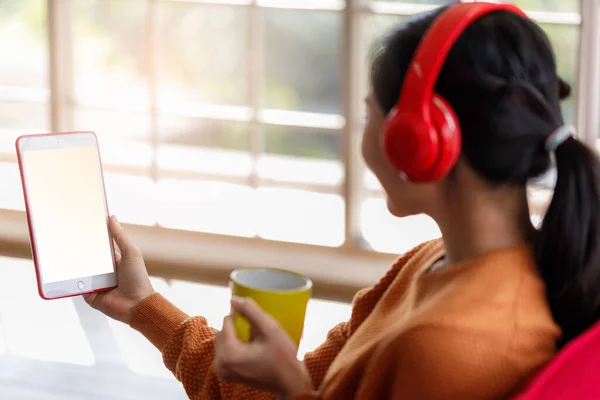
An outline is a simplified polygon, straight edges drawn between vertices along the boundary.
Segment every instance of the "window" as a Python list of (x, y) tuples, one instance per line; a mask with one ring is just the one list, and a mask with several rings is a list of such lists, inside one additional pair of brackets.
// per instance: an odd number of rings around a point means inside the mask
[[(29, 255), (18, 172), (14, 162), (14, 138), (24, 132), (58, 130), (93, 130), (99, 135), (111, 211), (127, 224), (145, 252), (152, 273), (200, 277), (225, 283), (229, 269), (242, 266), (267, 266), (291, 268), (311, 275), (317, 283), (326, 280), (338, 288), (334, 297), (348, 299), (355, 289), (370, 283), (388, 267), (394, 255), (441, 234), (435, 224), (423, 215), (401, 220), (389, 216), (378, 181), (364, 169), (358, 156), (361, 131), (362, 98), (368, 89), (368, 53), (372, 42), (406, 17), (453, 1), (437, 0), (83, 0), (0, 0), (0, 51), (14, 56), (0, 59), (0, 170), (4, 184), (0, 190), (1, 226), (13, 226), (21, 255)], [(578, 61), (580, 42), (585, 42), (587, 13), (580, 13), (579, 2), (556, 0), (518, 0), (518, 4), (543, 26), (555, 46), (561, 75), (573, 86), (574, 96), (563, 105), (567, 120), (579, 124), (586, 111), (599, 109), (598, 102), (580, 101), (584, 94), (578, 82), (586, 82), (594, 68), (582, 69)]]

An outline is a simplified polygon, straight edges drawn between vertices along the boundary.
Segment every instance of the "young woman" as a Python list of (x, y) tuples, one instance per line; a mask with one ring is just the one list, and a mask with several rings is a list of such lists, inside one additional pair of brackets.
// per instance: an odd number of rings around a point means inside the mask
[[(235, 310), (249, 317), (254, 329), (254, 339), (248, 344), (237, 341), (229, 318), (225, 319), (222, 332), (211, 329), (202, 317), (189, 317), (156, 293), (150, 285), (142, 256), (114, 218), (109, 226), (121, 252), (119, 263), (119, 287), (108, 293), (88, 295), (87, 301), (95, 308), (143, 333), (163, 353), (165, 365), (181, 380), (191, 399), (270, 399), (276, 396), (299, 399), (494, 399), (509, 396), (553, 356), (557, 347), (581, 333), (598, 318), (600, 296), (596, 286), (600, 278), (600, 165), (595, 154), (573, 137), (573, 130), (563, 125), (559, 102), (570, 90), (558, 77), (552, 48), (541, 29), (515, 10), (491, 12), (477, 18), (469, 16), (475, 4), (448, 7), (410, 19), (389, 36), (372, 66), (372, 91), (367, 100), (368, 117), (363, 140), (363, 154), (367, 164), (380, 181), (386, 193), (390, 212), (399, 217), (424, 213), (436, 219), (444, 238), (423, 244), (401, 257), (375, 286), (357, 293), (350, 320), (333, 328), (325, 343), (301, 362), (296, 359), (294, 346), (277, 324), (250, 300), (232, 303)], [(397, 115), (406, 110), (394, 109), (402, 92), (420, 90), (414, 81), (423, 77), (422, 65), (413, 60), (419, 46), (433, 46), (423, 38), (444, 24), (454, 27), (471, 18), (444, 60), (441, 72), (434, 81), (436, 96), (426, 112), (438, 112), (435, 123), (445, 118), (440, 141), (460, 135), (444, 149), (445, 166), (419, 176), (402, 168), (394, 152), (413, 158), (414, 141), (424, 139), (394, 131)], [(557, 170), (556, 191), (539, 231), (531, 225), (526, 195), (526, 182), (548, 170), (555, 158)], [(448, 24), (447, 13), (456, 12), (460, 6), (463, 19)], [(393, 148), (395, 135), (400, 135), (404, 147)], [(404, 129), (426, 132), (418, 122)], [(443, 51), (442, 44), (428, 52)], [(458, 121), (447, 110), (452, 106)]]

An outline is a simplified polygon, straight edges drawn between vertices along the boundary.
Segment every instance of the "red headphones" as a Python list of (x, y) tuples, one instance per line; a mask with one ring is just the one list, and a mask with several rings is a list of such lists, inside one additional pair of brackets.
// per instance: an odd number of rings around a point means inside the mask
[(449, 52), (454, 44), (467, 27), (482, 16), (498, 11), (507, 11), (525, 17), (525, 13), (516, 6), (509, 4), (479, 3), (463, 3), (450, 7), (439, 16), (422, 38), (408, 69), (397, 104), (388, 117), (383, 138), (383, 147), (388, 159), (394, 167), (411, 181), (421, 183), (436, 181), (447, 175), (455, 165), (459, 157), (461, 149), (461, 132), (459, 122), (452, 107), (439, 95), (434, 92), (435, 84)]

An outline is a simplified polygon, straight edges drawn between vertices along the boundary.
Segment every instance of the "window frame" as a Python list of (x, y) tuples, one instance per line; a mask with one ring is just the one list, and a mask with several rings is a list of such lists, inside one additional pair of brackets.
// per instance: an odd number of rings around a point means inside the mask
[[(367, 49), (362, 45), (368, 16), (378, 14), (406, 16), (432, 9), (437, 6), (384, 3), (380, 1), (352, 0), (302, 1), (278, 0), (131, 0), (147, 3), (146, 24), (149, 71), (147, 78), (150, 96), (148, 111), (150, 118), (150, 143), (153, 150), (150, 168), (110, 165), (105, 167), (106, 171), (132, 175), (150, 176), (155, 181), (166, 173), (159, 172), (157, 163), (159, 106), (156, 62), (158, 6), (163, 2), (226, 5), (249, 8), (247, 36), (253, 47), (246, 57), (247, 67), (249, 118), (243, 120), (248, 123), (250, 136), (250, 152), (256, 161), (262, 149), (262, 124), (288, 124), (281, 120), (265, 118), (265, 109), (261, 108), (260, 95), (262, 60), (261, 9), (270, 8), (305, 10), (319, 10), (340, 13), (342, 20), (340, 76), (341, 114), (330, 116), (329, 124), (335, 124), (341, 141), (340, 159), (346, 175), (339, 187), (314, 184), (269, 181), (259, 178), (255, 169), (249, 177), (231, 177), (193, 172), (166, 171), (167, 176), (189, 179), (215, 179), (246, 184), (254, 188), (265, 185), (341, 194), (345, 202), (345, 243), (338, 248), (279, 242), (258, 238), (246, 238), (177, 230), (156, 226), (127, 225), (144, 254), (151, 274), (168, 278), (180, 278), (226, 285), (230, 270), (240, 267), (286, 267), (311, 276), (315, 282), (316, 296), (348, 301), (359, 288), (370, 285), (389, 268), (395, 256), (365, 249), (360, 227), (360, 213), (363, 198), (382, 196), (380, 190), (366, 189), (364, 181), (364, 165), (360, 156), (362, 93), (366, 93), (365, 82)], [(595, 133), (599, 124), (600, 95), (600, 49), (596, 41), (600, 36), (600, 4), (594, 0), (581, 0), (581, 14), (533, 11), (527, 14), (540, 23), (578, 26), (580, 31), (580, 55), (575, 104), (576, 126), (580, 128), (580, 139), (593, 146), (597, 139)], [(46, 0), (50, 98), (48, 103), (52, 131), (68, 130), (73, 120), (72, 108), (75, 104), (73, 93), (73, 63), (72, 0)], [(24, 212), (0, 209), (0, 255), (31, 258)], [(16, 162), (14, 154), (2, 153), (0, 160)], [(169, 242), (169, 251), (159, 244)], [(301, 112), (290, 112), (302, 118)]]

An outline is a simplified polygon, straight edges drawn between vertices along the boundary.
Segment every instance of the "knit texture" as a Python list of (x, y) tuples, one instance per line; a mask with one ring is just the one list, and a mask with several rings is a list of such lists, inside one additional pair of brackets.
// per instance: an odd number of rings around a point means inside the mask
[[(448, 268), (441, 268), (427, 273), (428, 268), (444, 255), (442, 242), (438, 240), (423, 244), (401, 257), (374, 287), (360, 291), (355, 298), (350, 320), (334, 327), (323, 344), (313, 352), (305, 355), (304, 362), (312, 378), (314, 392), (293, 399), (369, 399), (444, 400), (493, 399), (507, 397), (553, 356), (560, 331), (553, 321), (545, 297), (545, 288), (538, 274), (531, 251), (525, 246), (491, 253)], [(141, 303), (132, 316), (131, 326), (146, 336), (162, 353), (165, 364), (183, 384), (190, 399), (240, 399), (257, 400), (276, 399), (275, 395), (222, 381), (213, 372), (215, 330), (201, 317), (190, 318), (156, 293)]]

